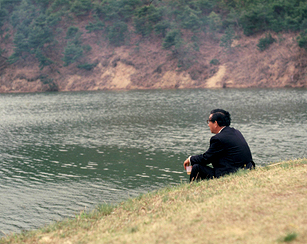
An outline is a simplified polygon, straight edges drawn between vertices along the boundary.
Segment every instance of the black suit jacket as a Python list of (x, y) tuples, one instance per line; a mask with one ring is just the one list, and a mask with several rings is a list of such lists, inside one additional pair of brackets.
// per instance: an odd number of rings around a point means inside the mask
[(228, 127), (223, 128), (221, 132), (217, 134), (210, 139), (210, 147), (204, 154), (193, 156), (189, 159), (192, 165), (197, 164), (204, 165), (212, 164), (215, 172), (215, 177), (219, 177), (228, 173), (236, 172), (240, 168), (250, 168), (255, 167), (252, 157), (250, 149), (246, 141), (240, 131), (233, 128), (226, 126)]

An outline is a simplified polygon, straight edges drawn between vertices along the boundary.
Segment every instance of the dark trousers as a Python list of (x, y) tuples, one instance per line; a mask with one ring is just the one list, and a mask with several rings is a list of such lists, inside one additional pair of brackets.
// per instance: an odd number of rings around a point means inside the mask
[(194, 164), (192, 168), (192, 169), (190, 177), (190, 181), (196, 181), (206, 179), (211, 179), (215, 176), (214, 173), (214, 169), (210, 167), (206, 166), (203, 166), (198, 164)]

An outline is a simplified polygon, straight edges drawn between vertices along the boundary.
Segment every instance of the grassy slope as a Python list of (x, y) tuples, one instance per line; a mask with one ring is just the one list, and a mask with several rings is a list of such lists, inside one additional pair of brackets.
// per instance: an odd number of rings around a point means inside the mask
[(82, 213), (73, 220), (66, 220), (46, 227), (39, 230), (9, 236), (5, 239), (0, 240), (0, 243), (196, 243), (277, 243), (289, 241), (293, 243), (307, 243), (307, 159), (303, 159), (284, 162), (270, 167), (257, 168), (253, 171), (241, 171), (236, 174), (213, 180), (190, 184), (185, 184), (174, 187), (168, 187), (124, 202), (114, 208), (105, 205), (93, 213)]

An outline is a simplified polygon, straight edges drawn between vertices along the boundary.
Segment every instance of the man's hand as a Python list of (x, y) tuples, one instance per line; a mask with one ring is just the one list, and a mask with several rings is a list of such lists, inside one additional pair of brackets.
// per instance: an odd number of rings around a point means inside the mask
[(190, 157), (186, 159), (183, 164), (185, 171), (186, 169), (186, 167), (190, 165)]

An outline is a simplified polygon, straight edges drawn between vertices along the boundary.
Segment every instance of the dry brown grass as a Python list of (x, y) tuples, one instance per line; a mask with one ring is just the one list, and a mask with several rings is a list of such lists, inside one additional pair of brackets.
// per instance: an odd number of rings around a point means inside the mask
[(132, 243), (255, 243), (282, 243), (288, 241), (292, 243), (307, 243), (307, 159), (303, 159), (284, 162), (270, 167), (258, 168), (252, 171), (241, 171), (236, 174), (217, 179), (190, 184), (185, 184), (174, 187), (168, 187), (124, 202), (112, 210), (111, 214), (106, 215), (104, 211), (93, 214), (81, 214), (74, 220), (68, 220), (40, 230), (19, 235), (10, 236), (0, 241), (0, 243)]

